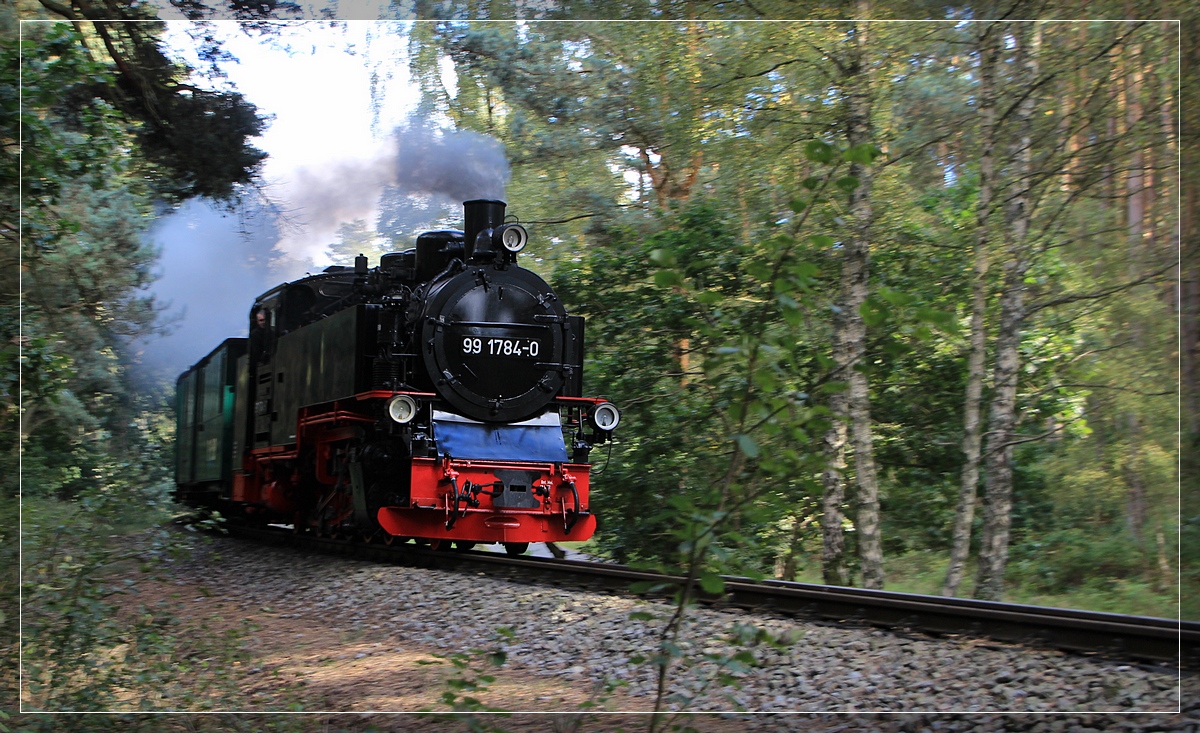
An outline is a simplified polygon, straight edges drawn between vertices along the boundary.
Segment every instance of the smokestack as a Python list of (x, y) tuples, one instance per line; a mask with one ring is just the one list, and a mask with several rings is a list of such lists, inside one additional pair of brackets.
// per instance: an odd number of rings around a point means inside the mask
[(465, 250), (466, 259), (471, 260), (475, 253), (475, 242), (479, 233), (495, 228), (503, 224), (506, 206), (505, 202), (491, 199), (476, 199), (464, 202), (464, 228)]

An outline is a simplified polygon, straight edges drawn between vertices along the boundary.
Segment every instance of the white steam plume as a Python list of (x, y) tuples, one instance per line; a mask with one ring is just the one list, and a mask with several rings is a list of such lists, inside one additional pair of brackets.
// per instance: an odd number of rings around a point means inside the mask
[[(496, 138), (469, 131), (442, 130), (424, 121), (410, 120), (408, 124), (396, 129), (388, 144), (369, 160), (350, 160), (319, 168), (309, 167), (297, 169), (293, 180), (283, 184), (287, 210), (294, 221), (294, 231), (281, 239), (278, 248), (296, 258), (323, 259), (325, 248), (335, 241), (338, 226), (361, 218), (373, 226), (379, 215), (381, 195), (386, 188), (390, 196), (414, 198), (414, 208), (429, 211), (428, 201), (431, 197), (437, 204), (458, 207), (463, 201), (480, 198), (502, 199), (511, 173), (503, 146)], [(397, 208), (394, 200), (389, 208)]]

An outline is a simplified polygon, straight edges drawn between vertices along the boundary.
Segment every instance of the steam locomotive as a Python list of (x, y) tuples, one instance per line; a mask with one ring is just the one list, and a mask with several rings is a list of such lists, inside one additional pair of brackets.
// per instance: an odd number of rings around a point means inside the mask
[(588, 539), (596, 522), (589, 508), (589, 451), (610, 439), (621, 418), (617, 407), (602, 399), (583, 396), (584, 319), (569, 315), (548, 283), (516, 262), (529, 234), (519, 223), (506, 221), (503, 201), (475, 200), (464, 203), (464, 230), (429, 231), (418, 235), (415, 248), (383, 255), (377, 267), (369, 268), (366, 257), (272, 289), (254, 301), (249, 337), (227, 339), (177, 379), (177, 499), (187, 505), (212, 507), (243, 521), (290, 524), (298, 530), (334, 536), (413, 540), (441, 549), (499, 542), (511, 554), (523, 553), (530, 543)]

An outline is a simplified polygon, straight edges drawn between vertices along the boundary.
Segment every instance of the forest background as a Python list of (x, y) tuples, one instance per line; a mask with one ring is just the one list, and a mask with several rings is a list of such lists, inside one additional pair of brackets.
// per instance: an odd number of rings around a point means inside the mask
[[(598, 459), (593, 501), (601, 523), (592, 551), (623, 561), (668, 568), (696, 560), (705, 574), (741, 573), (1199, 619), (1200, 494), (1195, 463), (1200, 433), (1196, 367), (1200, 277), (1197, 267), (1194, 50), (1170, 7), (1024, 3), (966, 6), (859, 3), (808, 7), (822, 22), (737, 22), (783, 17), (794, 9), (767, 3), (567, 3), (521, 14), (532, 19), (655, 18), (660, 23), (469, 22), (516, 16), (510, 2), (473, 3), (448, 20), (413, 25), (408, 41), (424, 119), (501, 140), (512, 165), (506, 198), (534, 235), (531, 263), (588, 322), (588, 393), (607, 395), (625, 411), (618, 441)], [(189, 69), (162, 55), (161, 26), (102, 22), (151, 14), (145, 5), (39, 2), (4, 7), (3, 295), (3, 526), (5, 655), (16, 657), (17, 491), (23, 496), (26, 661), (39, 659), (52, 635), (90, 666), (97, 646), (144, 631), (113, 626), (102, 569), (114, 558), (100, 538), (171, 515), (172, 385), (136, 382), (131, 340), (164, 326), (147, 290), (156, 254), (143, 235), (155, 217), (192, 198), (261, 206), (255, 136), (266, 123), (237, 91), (205, 88), (228, 60), (201, 30), (196, 40), (205, 69)], [(414, 231), (399, 224), (407, 192), (386, 191), (379, 220), (350, 223), (328, 249), (335, 258), (408, 248)], [(193, 18), (236, 17), (258, 34), (299, 9), (288, 4), (176, 4)], [(103, 705), (102, 692), (73, 688), (63, 705)], [(170, 653), (176, 640), (158, 630), (144, 658)], [(64, 20), (27, 29), (16, 47), (18, 17)], [(418, 18), (451, 17), (443, 6), (418, 7)], [(904, 17), (943, 22), (873, 22)]]

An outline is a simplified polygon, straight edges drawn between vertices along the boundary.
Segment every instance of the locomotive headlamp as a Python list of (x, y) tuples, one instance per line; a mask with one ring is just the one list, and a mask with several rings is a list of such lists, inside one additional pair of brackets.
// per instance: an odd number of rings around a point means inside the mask
[(591, 411), (589, 415), (589, 419), (592, 425), (598, 429), (605, 432), (611, 432), (619, 425), (620, 419), (620, 414), (618, 409), (611, 403), (605, 402), (595, 406)]
[(417, 403), (410, 395), (400, 394), (390, 398), (386, 404), (386, 410), (389, 418), (395, 422), (401, 424), (405, 424), (413, 420), (417, 413), (418, 409)]
[(520, 224), (505, 224), (496, 228), (493, 234), (493, 241), (499, 241), (502, 247), (510, 253), (517, 253), (524, 249), (528, 241), (528, 233)]

